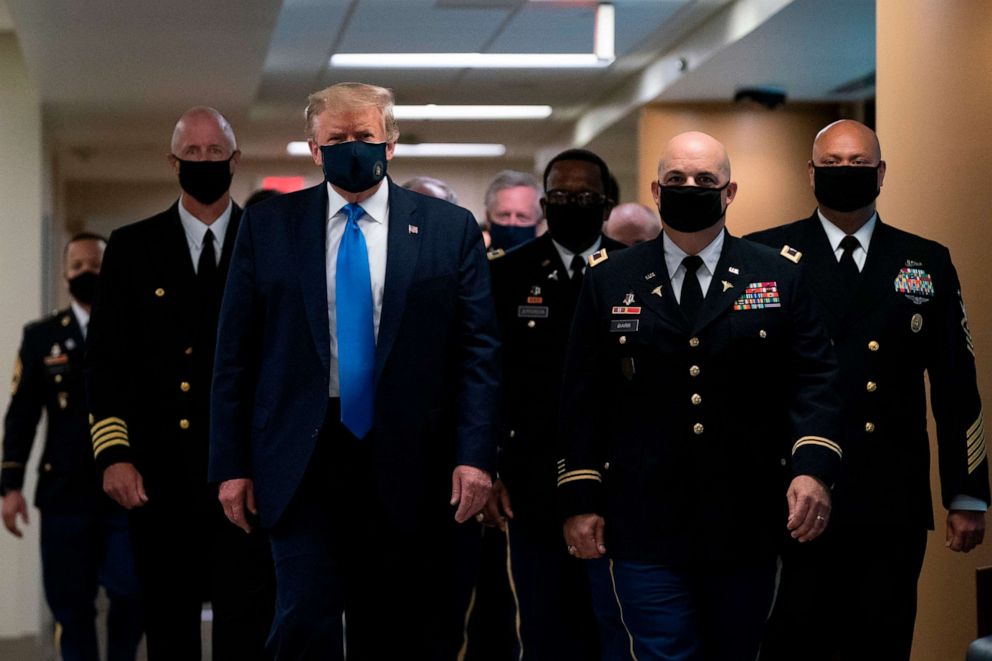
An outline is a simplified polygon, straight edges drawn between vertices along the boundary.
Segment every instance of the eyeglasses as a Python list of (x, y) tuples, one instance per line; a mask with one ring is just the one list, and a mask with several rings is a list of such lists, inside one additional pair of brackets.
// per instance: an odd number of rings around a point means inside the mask
[(608, 198), (603, 194), (589, 191), (577, 192), (578, 193), (555, 189), (546, 192), (545, 199), (548, 204), (555, 205), (561, 205), (574, 204), (583, 208), (601, 206), (606, 203)]

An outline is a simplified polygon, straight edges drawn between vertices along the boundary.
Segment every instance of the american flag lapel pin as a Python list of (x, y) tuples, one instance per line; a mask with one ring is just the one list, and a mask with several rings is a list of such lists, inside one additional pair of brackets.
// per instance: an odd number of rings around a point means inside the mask
[(419, 234), (419, 227), (415, 225), (408, 225), (408, 233), (411, 234)]

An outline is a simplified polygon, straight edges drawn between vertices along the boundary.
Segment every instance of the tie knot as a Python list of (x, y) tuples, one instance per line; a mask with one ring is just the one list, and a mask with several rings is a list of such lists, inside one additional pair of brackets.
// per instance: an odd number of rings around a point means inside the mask
[(691, 255), (686, 257), (682, 261), (682, 265), (685, 267), (687, 274), (694, 274), (703, 263), (702, 258), (697, 255)]
[(203, 239), (203, 245), (212, 245), (214, 240), (214, 236), (211, 229), (207, 229)]
[(347, 203), (341, 210), (347, 214), (347, 220), (349, 224), (356, 222), (365, 214), (365, 210), (357, 203)]
[(844, 250), (845, 253), (853, 253), (857, 249), (861, 247), (859, 240), (853, 235), (846, 235), (840, 243), (840, 247)]
[(570, 267), (571, 271), (575, 274), (583, 273), (585, 267), (586, 261), (581, 255), (577, 254), (572, 258)]

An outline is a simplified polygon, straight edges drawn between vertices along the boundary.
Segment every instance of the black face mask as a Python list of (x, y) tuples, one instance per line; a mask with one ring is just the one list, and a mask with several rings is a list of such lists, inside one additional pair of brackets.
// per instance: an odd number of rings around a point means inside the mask
[(572, 252), (578, 254), (592, 245), (601, 234), (604, 217), (604, 209), (603, 205), (588, 206), (584, 207), (577, 204), (553, 204), (547, 203), (544, 208), (548, 225), (548, 230), (553, 239)]
[(98, 274), (91, 271), (84, 271), (68, 281), (69, 290), (72, 297), (82, 304), (87, 305), (92, 305), (96, 296), (98, 281)]
[(879, 166), (814, 166), (814, 194), (818, 202), (822, 207), (842, 212), (849, 212), (869, 206), (877, 197), (880, 191), (878, 184), (878, 176)]
[(176, 158), (179, 163), (179, 182), (182, 190), (204, 205), (209, 205), (217, 201), (229, 190), (233, 176), (230, 169), (230, 162), (233, 157), (233, 153), (229, 159), (217, 161), (192, 161)]
[(666, 225), (679, 232), (692, 233), (704, 230), (714, 225), (724, 216), (725, 212), (722, 202), (722, 192), (729, 184), (729, 182), (718, 188), (691, 186), (671, 186), (659, 185), (659, 214)]
[(368, 143), (360, 141), (352, 141), (329, 145), (320, 146), (325, 178), (327, 182), (348, 192), (357, 193), (370, 189), (381, 181), (386, 174), (387, 161), (386, 156), (387, 143)]
[(524, 226), (526, 227), (501, 225), (494, 223), (490, 223), (490, 248), (508, 250), (518, 245), (535, 238), (536, 232), (535, 226)]

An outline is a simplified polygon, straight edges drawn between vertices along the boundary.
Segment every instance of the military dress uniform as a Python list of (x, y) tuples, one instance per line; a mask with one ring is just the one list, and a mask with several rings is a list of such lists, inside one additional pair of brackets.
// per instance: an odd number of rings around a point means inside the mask
[(141, 475), (149, 502), (130, 511), (136, 563), (144, 594), (150, 659), (200, 658), (200, 611), (203, 601), (212, 602), (214, 659), (262, 659), (264, 643), (271, 622), (274, 594), (271, 561), (266, 537), (260, 530), (247, 535), (225, 519), (215, 488), (207, 484), (210, 390), (219, 303), (242, 210), (234, 205), (221, 249), (216, 277), (208, 287), (198, 280), (176, 203), (167, 211), (115, 231), (111, 236), (103, 260), (98, 298), (94, 308), (87, 359), (87, 384), (91, 417), (92, 450), (102, 471), (116, 462), (132, 462)]
[[(783, 571), (783, 594), (773, 624), (794, 615), (817, 618), (835, 632), (820, 648), (827, 655), (837, 647), (852, 658), (909, 658), (916, 607), (916, 586), (925, 553), (926, 531), (934, 528), (930, 483), (930, 464), (924, 372), (929, 376), (932, 408), (936, 422), (942, 503), (949, 510), (959, 496), (989, 503), (988, 463), (972, 342), (958, 277), (945, 246), (884, 224), (876, 217), (858, 282), (850, 290), (843, 286), (838, 261), (817, 212), (807, 219), (751, 235), (752, 239), (792, 253), (806, 271), (817, 306), (835, 345), (839, 361), (844, 411), (845, 468), (837, 484), (832, 528), (814, 544), (789, 551)], [(772, 655), (784, 638), (769, 641), (767, 658), (789, 658), (788, 650)]]
[(125, 511), (104, 495), (90, 449), (82, 368), (85, 336), (72, 310), (67, 308), (26, 326), (15, 368), (10, 404), (6, 415), (0, 493), (23, 489), (25, 470), (42, 412), (46, 413), (47, 429), (34, 504), (41, 510), (41, 544), (43, 579), (46, 598), (61, 633), (57, 636), (61, 654), (66, 661), (98, 659), (94, 601), (101, 583), (111, 600), (108, 616), (108, 652), (110, 661), (133, 660), (142, 631), (138, 582), (135, 575)]
[[(518, 641), (529, 659), (568, 659), (598, 658), (598, 648), (584, 564), (566, 554), (556, 502), (555, 476), (555, 436), (565, 351), (582, 275), (573, 280), (571, 264), (565, 264), (549, 233), (507, 252), (490, 252), (493, 293), (503, 344), (504, 370), (499, 475), (510, 496), (515, 517), (508, 522), (509, 572), (519, 618)], [(597, 263), (625, 246), (604, 236), (595, 244), (587, 263)]]
[[(774, 585), (776, 543), (787, 521), (786, 489), (791, 477), (807, 473), (831, 485), (841, 460), (837, 423), (839, 404), (835, 389), (836, 365), (827, 337), (815, 315), (798, 267), (769, 249), (725, 234), (719, 259), (695, 322), (690, 324), (677, 302), (664, 256), (664, 235), (613, 255), (589, 271), (576, 310), (565, 364), (557, 486), (563, 515), (598, 514), (603, 516), (612, 584), (593, 598), (619, 601), (628, 637), (617, 658), (655, 658), (649, 641), (640, 639), (632, 620), (650, 598), (636, 579), (621, 588), (620, 564), (630, 568), (660, 567), (691, 577), (691, 591), (700, 601), (698, 621), (680, 625), (695, 629), (704, 647), (679, 658), (732, 659), (754, 657)], [(676, 612), (671, 622), (690, 616)], [(690, 639), (684, 649), (697, 647)]]

